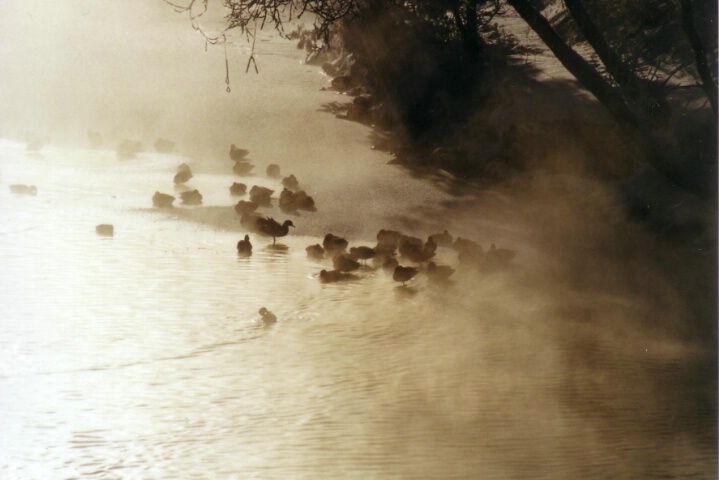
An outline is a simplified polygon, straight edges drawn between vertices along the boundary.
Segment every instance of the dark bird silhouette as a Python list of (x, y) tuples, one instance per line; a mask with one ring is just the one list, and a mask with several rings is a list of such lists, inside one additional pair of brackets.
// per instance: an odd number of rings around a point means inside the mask
[(249, 193), (251, 201), (261, 206), (267, 206), (271, 204), (271, 196), (274, 190), (268, 188), (255, 185), (251, 188)]
[(441, 233), (432, 234), (430, 237), (438, 246), (447, 247), (451, 246), (454, 239), (452, 235), (446, 230), (443, 231), (445, 232)]
[(184, 183), (190, 180), (193, 176), (190, 168), (187, 164), (183, 163), (177, 168), (177, 172), (174, 177), (173, 180), (176, 185)]
[(276, 164), (271, 164), (267, 166), (266, 171), (266, 175), (271, 178), (279, 178), (281, 177), (280, 170), (280, 166)]
[(245, 157), (249, 154), (249, 151), (245, 149), (241, 149), (237, 147), (233, 144), (232, 143), (230, 149), (229, 154), (231, 159), (235, 161), (239, 161)]
[(331, 270), (329, 271), (324, 269), (320, 271), (319, 276), (320, 281), (324, 283), (331, 283), (350, 280), (357, 279), (357, 276), (350, 273), (343, 272), (338, 270)]
[(457, 237), (452, 245), (453, 249), (458, 252), (467, 251), (474, 251), (481, 250), (481, 246), (476, 242), (474, 240), (462, 238), (463, 237)]
[(511, 261), (516, 255), (516, 251), (504, 248), (497, 248), (493, 242), (484, 256), (483, 260), (480, 264), (479, 269), (487, 271), (496, 271), (507, 267)]
[(296, 190), (299, 188), (299, 184), (297, 178), (292, 174), (287, 177), (283, 178), (282, 183), (283, 186), (291, 190)]
[(327, 233), (323, 240), (323, 246), (326, 252), (333, 254), (340, 253), (345, 251), (348, 245), (348, 243), (346, 239), (336, 236), (331, 233)]
[(437, 283), (447, 282), (449, 278), (455, 273), (455, 269), (449, 266), (443, 265), (438, 266), (434, 262), (430, 261), (427, 266), (427, 276), (430, 281)]
[(283, 188), (283, 190), (280, 194), (279, 201), (279, 206), (282, 211), (286, 213), (294, 213), (298, 208), (296, 200), (294, 193), (286, 188)]
[(199, 191), (195, 189), (196, 190), (188, 191), (180, 193), (182, 204), (187, 205), (200, 205), (202, 202), (202, 196)]
[(142, 150), (142, 145), (140, 142), (134, 141), (127, 139), (122, 140), (116, 150), (116, 154), (118, 158), (123, 159), (129, 159), (134, 158), (136, 154)]
[(258, 209), (259, 205), (251, 201), (240, 200), (235, 206), (234, 209), (237, 214), (242, 216), (243, 214), (255, 212)]
[(249, 235), (245, 235), (243, 240), (241, 240), (237, 243), (237, 247), (238, 253), (242, 256), (250, 256), (252, 252), (252, 245), (250, 241)]
[(37, 195), (37, 190), (36, 186), (32, 185), (27, 185), (15, 184), (9, 186), (11, 193), (19, 195)]
[(109, 224), (100, 224), (95, 227), (96, 234), (102, 236), (106, 236), (110, 237), (114, 235), (114, 229), (113, 225)]
[(335, 269), (344, 272), (348, 272), (356, 270), (360, 268), (360, 263), (353, 259), (347, 254), (337, 254), (333, 259), (333, 265)]
[(307, 257), (317, 260), (321, 260), (324, 259), (324, 254), (325, 252), (323, 246), (317, 244), (306, 247)]
[(243, 183), (233, 182), (229, 189), (232, 196), (241, 196), (246, 194), (247, 189), (247, 185)]
[(233, 171), (236, 175), (241, 176), (249, 175), (254, 167), (254, 165), (248, 162), (244, 161), (236, 161), (233, 167)]
[(401, 256), (408, 256), (413, 253), (421, 251), (423, 249), (424, 245), (423, 241), (420, 238), (402, 235), (398, 243), (398, 250)]
[(152, 198), (153, 206), (159, 208), (171, 208), (175, 199), (174, 196), (156, 191)]
[(289, 227), (295, 227), (291, 220), (286, 220), (281, 225), (271, 217), (263, 217), (258, 218), (256, 223), (259, 233), (273, 238), (273, 244), (275, 244), (277, 237), (283, 237), (287, 235), (289, 231)]
[(259, 309), (259, 313), (261, 317), (262, 322), (267, 325), (273, 324), (277, 322), (277, 317), (271, 312), (264, 307), (263, 307)]
[(366, 266), (366, 261), (373, 258), (375, 256), (375, 252), (374, 248), (369, 247), (365, 246), (360, 246), (356, 247), (351, 247), (349, 252), (351, 257), (356, 260), (361, 260)]
[(393, 275), (393, 280), (397, 282), (401, 282), (403, 286), (410, 280), (418, 274), (418, 269), (414, 267), (404, 267), (398, 264), (395, 268)]

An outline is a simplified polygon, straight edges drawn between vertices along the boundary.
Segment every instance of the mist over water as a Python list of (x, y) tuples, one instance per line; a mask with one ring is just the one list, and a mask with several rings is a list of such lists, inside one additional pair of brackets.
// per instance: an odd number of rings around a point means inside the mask
[[(13, 478), (714, 478), (716, 474), (716, 292), (700, 273), (717, 262), (713, 255), (689, 254), (628, 220), (613, 188), (578, 177), (536, 173), (488, 190), (414, 175), (387, 163), (390, 157), (370, 148), (368, 129), (322, 111), (323, 105), (344, 98), (319, 89), (328, 83), (317, 67), (302, 64), (303, 53), (268, 30), (256, 44), (260, 74), (244, 74), (249, 45), (237, 38), (229, 49), (231, 94), (225, 93), (224, 48), (210, 46), (163, 2), (130, 2), (106, 4), (80, 0), (58, 4), (2, 2), (0, 97), (0, 153), (0, 425), (0, 477)], [(308, 260), (304, 249), (330, 232), (347, 237), (351, 245), (373, 245), (379, 228), (393, 228), (421, 238), (442, 231), (517, 251), (512, 268), (489, 275), (461, 265), (454, 250), (439, 248), (436, 262), (458, 268), (449, 286), (432, 286), (422, 274), (403, 289), (380, 269), (361, 268), (356, 281), (322, 285), (316, 275), (332, 263)], [(253, 235), (253, 256), (239, 259), (234, 245), (244, 234), (227, 188), (235, 180), (275, 188), (274, 206), (260, 210), (279, 219), (291, 218), (298, 227), (279, 241), (287, 249), (272, 249), (268, 239)], [(292, 172), (317, 203), (317, 211), (286, 217), (276, 207), (280, 184), (262, 174), (269, 163), (280, 163), (284, 176)], [(203, 206), (160, 211), (150, 207), (155, 190), (175, 194), (172, 177), (181, 162), (189, 163), (196, 175), (187, 185), (203, 193)], [(230, 143), (249, 149), (255, 175), (242, 178), (233, 175), (227, 152)], [(142, 141), (147, 150), (131, 160), (117, 160), (114, 147), (124, 138)], [(178, 142), (176, 154), (161, 155), (150, 150), (158, 136)], [(51, 140), (37, 155), (26, 152), (23, 142), (36, 136)], [(37, 184), (38, 196), (11, 195), (9, 184)], [(259, 322), (258, 309), (264, 305), (277, 315), (278, 323), (269, 329)], [(103, 134), (104, 148), (87, 150), (87, 129)], [(94, 227), (103, 222), (116, 226), (113, 238), (96, 237)]]

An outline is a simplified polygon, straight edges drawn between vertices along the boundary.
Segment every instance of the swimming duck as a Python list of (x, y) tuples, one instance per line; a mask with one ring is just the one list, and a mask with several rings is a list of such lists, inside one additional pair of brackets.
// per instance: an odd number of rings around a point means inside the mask
[(175, 198), (174, 196), (156, 191), (152, 198), (153, 206), (159, 208), (171, 208)]
[(235, 146), (235, 144), (231, 144), (230, 150), (229, 153), (231, 159), (235, 161), (239, 161), (245, 157), (249, 154), (249, 151), (245, 149), (241, 149)]
[(252, 251), (252, 245), (250, 241), (249, 235), (246, 234), (243, 240), (240, 240), (237, 244), (237, 249), (239, 254), (243, 256), (247, 256), (251, 255)]
[(443, 265), (438, 266), (434, 261), (430, 261), (427, 266), (427, 271), (426, 271), (428, 279), (436, 283), (446, 282), (455, 272), (455, 269), (449, 266)]
[(317, 244), (306, 247), (306, 250), (308, 258), (311, 258), (316, 260), (320, 260), (324, 259), (324, 249), (320, 244)]
[(195, 190), (183, 192), (180, 193), (182, 204), (187, 205), (200, 205), (202, 202), (202, 196), (199, 191), (195, 189)]
[(9, 186), (11, 193), (21, 195), (37, 195), (37, 190), (36, 186), (32, 185), (27, 185), (15, 184)]
[(475, 241), (470, 239), (466, 239), (461, 237), (457, 237), (452, 245), (452, 249), (459, 252), (470, 250), (481, 250), (481, 246)]
[(266, 171), (266, 175), (270, 178), (279, 178), (281, 177), (280, 170), (280, 166), (276, 164), (271, 164), (267, 166)]
[(229, 189), (232, 196), (241, 196), (245, 194), (247, 189), (247, 185), (243, 183), (233, 182)]
[(175, 175), (173, 179), (174, 184), (178, 185), (181, 184), (185, 183), (190, 180), (193, 176), (193, 175), (189, 169), (189, 168), (187, 170), (179, 171)]
[(497, 248), (493, 242), (484, 256), (484, 258), (479, 267), (481, 269), (487, 271), (496, 271), (507, 267), (512, 259), (516, 256), (516, 251), (504, 248)]
[(262, 322), (267, 325), (276, 323), (277, 321), (277, 317), (271, 312), (264, 307), (263, 307), (259, 309), (259, 313), (261, 317)]
[(295, 194), (291, 191), (286, 188), (280, 193), (279, 202), (279, 206), (282, 211), (286, 213), (295, 213), (298, 207), (296, 201)]
[(283, 186), (291, 190), (297, 190), (299, 186), (299, 184), (297, 178), (292, 174), (287, 177), (283, 178), (282, 183)]
[(271, 204), (271, 196), (274, 190), (268, 188), (255, 185), (251, 188), (249, 193), (251, 201), (261, 206), (267, 206)]
[(373, 258), (375, 255), (375, 251), (373, 248), (365, 246), (359, 246), (357, 247), (351, 247), (349, 252), (351, 257), (356, 260), (361, 260), (366, 266), (366, 261)]
[(320, 281), (324, 283), (331, 283), (355, 279), (358, 277), (355, 275), (337, 270), (332, 270), (328, 271), (324, 269), (320, 271), (319, 276)]
[(441, 233), (432, 234), (430, 237), (438, 246), (449, 247), (451, 246), (454, 239), (452, 235), (448, 233), (448, 229), (443, 231), (445, 232)]
[(234, 207), (235, 212), (239, 215), (243, 215), (246, 213), (251, 213), (257, 210), (259, 205), (251, 201), (240, 200)]
[(274, 245), (277, 237), (283, 237), (287, 235), (289, 231), (289, 227), (295, 227), (291, 220), (286, 220), (281, 225), (271, 217), (267, 217), (263, 218), (261, 217), (257, 219), (256, 225), (259, 232), (267, 236), (272, 236)]
[(401, 282), (403, 286), (410, 280), (418, 274), (418, 269), (414, 267), (404, 267), (398, 264), (395, 268), (393, 275), (393, 280), (397, 282)]
[(254, 165), (248, 162), (244, 161), (236, 161), (233, 167), (233, 171), (236, 175), (240, 176), (244, 176), (249, 174), (254, 167)]
[(331, 233), (327, 233), (323, 240), (323, 246), (325, 250), (329, 253), (340, 253), (345, 251), (348, 245), (348, 243), (346, 239), (336, 236)]
[(101, 236), (108, 236), (110, 237), (114, 235), (114, 229), (113, 225), (109, 224), (100, 224), (95, 227), (96, 234), (100, 235)]
[(360, 264), (352, 258), (347, 254), (337, 254), (333, 259), (333, 265), (335, 269), (344, 272), (348, 272), (356, 270), (360, 268)]

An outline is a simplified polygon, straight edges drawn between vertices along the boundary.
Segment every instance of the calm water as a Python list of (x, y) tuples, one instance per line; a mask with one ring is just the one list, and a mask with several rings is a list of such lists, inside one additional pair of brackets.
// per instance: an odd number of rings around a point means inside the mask
[[(714, 394), (693, 374), (711, 364), (711, 354), (646, 326), (646, 317), (659, 315), (654, 300), (617, 293), (570, 292), (546, 270), (543, 282), (527, 266), (490, 276), (460, 270), (453, 285), (436, 289), (417, 277), (409, 289), (398, 288), (381, 270), (362, 269), (356, 282), (322, 285), (315, 276), (329, 264), (308, 260), (303, 247), (321, 241), (318, 236), (292, 235), (281, 240), (287, 250), (270, 250), (268, 240), (256, 239), (252, 258), (238, 259), (235, 248), (242, 228), (185, 221), (187, 206), (166, 214), (149, 208), (152, 191), (171, 189), (171, 177), (181, 158), (147, 153), (121, 163), (112, 152), (49, 148), (39, 157), (27, 156), (23, 145), (0, 142), (0, 245), (2, 322), (0, 329), (0, 477), (4, 478), (710, 478), (716, 474), (713, 408), (706, 409)], [(190, 182), (205, 194), (205, 207), (231, 207), (231, 174), (200, 174)], [(38, 196), (13, 196), (6, 185), (20, 182), (37, 184)], [(268, 306), (280, 319), (271, 329), (257, 322), (260, 306)], [(95, 224), (114, 223), (114, 238), (96, 237)], [(456, 264), (456, 254), (440, 249), (442, 263)], [(257, 176), (253, 181), (271, 186), (274, 181)], [(357, 238), (351, 244), (370, 243), (373, 238)], [(329, 222), (319, 210), (313, 220)]]

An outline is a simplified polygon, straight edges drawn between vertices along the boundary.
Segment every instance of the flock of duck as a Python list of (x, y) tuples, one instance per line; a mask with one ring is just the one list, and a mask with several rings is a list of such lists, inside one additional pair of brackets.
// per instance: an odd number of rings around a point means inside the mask
[[(430, 235), (425, 240), (404, 234), (396, 230), (380, 229), (376, 236), (375, 246), (359, 245), (350, 247), (348, 240), (330, 233), (326, 234), (322, 242), (306, 247), (307, 257), (319, 262), (331, 260), (332, 268), (322, 268), (317, 276), (322, 283), (333, 283), (359, 279), (355, 272), (361, 269), (381, 269), (396, 282), (404, 287), (421, 273), (433, 284), (447, 284), (456, 270), (448, 265), (437, 265), (434, 260), (439, 247), (456, 251), (459, 265), (469, 265), (482, 272), (498, 271), (507, 267), (515, 256), (514, 250), (498, 248), (493, 244), (485, 251), (477, 241), (460, 237), (454, 238), (447, 230)], [(281, 247), (276, 244), (277, 239), (287, 236), (294, 225), (291, 219), (285, 220), (281, 223), (269, 216), (260, 215), (255, 211), (260, 207), (271, 206), (274, 190), (257, 185), (252, 186), (248, 192), (247, 184), (234, 182), (229, 188), (231, 196), (249, 196), (249, 200), (239, 200), (234, 208), (240, 219), (240, 224), (251, 233), (271, 238), (273, 247)], [(279, 196), (279, 208), (285, 214), (296, 214), (298, 210), (316, 211), (314, 199), (299, 187), (299, 182), (293, 174), (282, 178), (279, 165), (271, 163), (266, 170), (267, 177), (281, 180), (283, 189)], [(230, 159), (235, 162), (232, 171), (239, 176), (248, 176), (255, 166), (247, 159), (248, 150), (239, 148), (232, 144), (229, 153)], [(154, 208), (171, 209), (177, 197), (156, 191), (152, 198)], [(189, 166), (184, 163), (178, 167), (173, 179), (175, 186), (183, 186), (194, 176)], [(197, 189), (180, 192), (180, 197), (182, 205), (202, 205), (202, 195)], [(248, 257), (252, 255), (253, 246), (248, 233), (236, 244), (239, 257)], [(16, 194), (33, 195), (37, 193), (36, 187), (24, 185), (10, 185), (11, 191)], [(96, 234), (103, 236), (113, 236), (113, 227), (107, 223), (96, 226)], [(276, 316), (263, 307), (259, 312), (263, 323), (268, 324), (276, 322)], [(368, 260), (372, 262), (372, 266), (367, 265)]]

